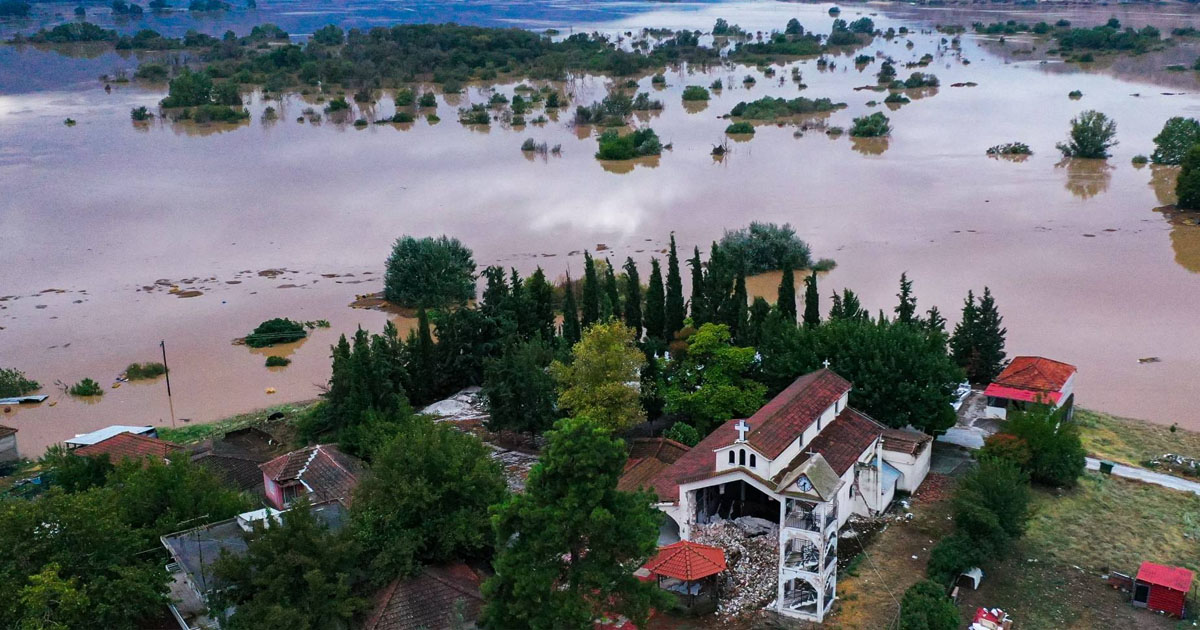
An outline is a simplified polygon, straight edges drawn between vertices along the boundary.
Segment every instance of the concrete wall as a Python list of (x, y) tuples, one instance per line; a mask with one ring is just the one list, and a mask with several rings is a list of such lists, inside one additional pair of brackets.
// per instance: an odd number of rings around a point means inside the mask
[(0, 439), (0, 462), (7, 462), (15, 460), (19, 458), (17, 447), (16, 433)]
[(912, 493), (921, 485), (929, 472), (932, 449), (932, 442), (923, 445), (922, 449), (914, 456), (904, 453), (882, 450), (883, 460), (900, 471), (902, 475), (897, 484), (897, 489)]

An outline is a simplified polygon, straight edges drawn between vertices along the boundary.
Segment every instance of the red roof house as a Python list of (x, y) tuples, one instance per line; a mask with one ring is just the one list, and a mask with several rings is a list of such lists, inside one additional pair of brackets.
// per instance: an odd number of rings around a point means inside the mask
[(456, 627), (473, 627), (483, 604), (479, 578), (465, 563), (454, 565), (425, 567), (417, 577), (393, 581), (376, 595), (374, 609), (364, 625), (364, 630), (449, 630)]
[(182, 446), (152, 437), (124, 432), (95, 443), (75, 449), (73, 453), (78, 456), (95, 457), (107, 455), (112, 462), (116, 463), (123, 459), (156, 458), (164, 461), (172, 453), (183, 450)]
[(1014, 404), (1019, 406), (1030, 403), (1040, 403), (1060, 407), (1069, 399), (1073, 389), (1074, 377), (1077, 371), (1076, 366), (1042, 357), (1030, 356), (1017, 356), (1009, 364), (984, 391), (984, 395), (988, 397), (989, 416), (1002, 418), (1007, 415), (1003, 411)]
[(1138, 571), (1134, 585), (1133, 602), (1135, 606), (1140, 606), (1180, 618), (1184, 618), (1187, 596), (1191, 590), (1194, 577), (1193, 572), (1184, 568), (1167, 566), (1150, 562), (1143, 562)]
[(335, 500), (348, 501), (353, 490), (357, 485), (362, 466), (358, 459), (342, 452), (334, 445), (314, 445), (279, 456), (259, 466), (262, 471), (266, 496), (276, 509), (286, 509), (297, 497), (306, 496), (314, 503)]

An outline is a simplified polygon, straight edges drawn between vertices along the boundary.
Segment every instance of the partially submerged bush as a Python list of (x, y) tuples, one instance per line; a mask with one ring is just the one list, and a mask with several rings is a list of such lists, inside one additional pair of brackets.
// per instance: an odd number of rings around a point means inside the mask
[(889, 135), (891, 130), (888, 118), (880, 112), (876, 112), (864, 117), (853, 118), (853, 125), (848, 133), (853, 137), (880, 137)]
[(744, 121), (740, 121), (728, 125), (725, 131), (726, 134), (744, 134), (751, 135), (755, 133), (755, 128), (753, 124)]
[(40, 384), (38, 382), (28, 378), (22, 371), (14, 368), (0, 368), (0, 397), (13, 397), (26, 395), (40, 388)]
[(606, 131), (598, 138), (599, 148), (595, 156), (598, 160), (624, 160), (647, 156), (660, 155), (662, 150), (662, 145), (656, 133), (651, 128), (643, 128), (626, 135), (621, 135), (615, 130)]
[(940, 85), (939, 79), (935, 75), (921, 72), (914, 72), (904, 82), (904, 87), (908, 89), (937, 87)]
[(166, 370), (164, 363), (150, 362), (145, 363), (132, 363), (125, 369), (125, 377), (131, 381), (152, 379), (164, 374)]
[(305, 338), (307, 334), (303, 324), (286, 318), (276, 318), (262, 322), (251, 334), (246, 336), (245, 345), (256, 348), (267, 347), (283, 343), (289, 343)]
[(1173, 117), (1167, 120), (1159, 134), (1153, 139), (1155, 149), (1149, 158), (1157, 164), (1177, 165), (1181, 163), (1184, 157), (1190, 149), (1200, 143), (1200, 122), (1193, 118)]
[(102, 396), (104, 392), (103, 388), (94, 380), (90, 378), (85, 378), (70, 387), (67, 392), (73, 396)]
[(1004, 144), (995, 145), (987, 149), (986, 154), (990, 156), (1005, 155), (1031, 155), (1032, 151), (1028, 145), (1022, 142), (1012, 142)]
[(271, 355), (266, 358), (265, 365), (267, 367), (283, 367), (288, 365), (291, 363), (291, 359), (281, 356), (277, 356)]
[(705, 88), (699, 85), (690, 85), (684, 88), (682, 96), (682, 100), (687, 101), (707, 101), (710, 97), (709, 91)]
[(827, 98), (810, 99), (803, 97), (799, 97), (789, 100), (781, 98), (764, 97), (755, 101), (749, 102), (739, 102), (730, 112), (730, 116), (743, 118), (751, 120), (772, 120), (782, 117), (834, 111), (846, 107), (846, 103), (835, 103)]
[(912, 101), (902, 93), (897, 92), (895, 93), (891, 93), (882, 101), (886, 104), (907, 104)]
[(748, 227), (733, 231), (726, 230), (719, 243), (722, 250), (729, 252), (732, 257), (742, 260), (747, 274), (755, 274), (782, 269), (786, 265), (796, 269), (808, 268), (812, 265), (811, 250), (808, 244), (797, 236), (793, 227), (789, 224), (780, 225), (767, 222), (752, 222)]
[(1056, 145), (1066, 158), (1093, 158), (1100, 159), (1109, 157), (1108, 149), (1118, 144), (1115, 139), (1116, 129), (1116, 124), (1104, 114), (1095, 110), (1086, 110), (1072, 120), (1068, 141)]
[(131, 118), (133, 121), (140, 122), (146, 121), (152, 118), (153, 116), (145, 106), (140, 106), (131, 110)]

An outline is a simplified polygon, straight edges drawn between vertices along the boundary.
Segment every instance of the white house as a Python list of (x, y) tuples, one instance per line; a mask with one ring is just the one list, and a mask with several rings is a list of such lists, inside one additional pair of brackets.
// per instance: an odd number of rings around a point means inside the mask
[(1071, 403), (1077, 368), (1072, 365), (1042, 357), (1030, 356), (1017, 356), (1009, 364), (984, 391), (987, 401), (985, 416), (990, 418), (1005, 419), (1009, 408), (1022, 408), (1032, 403), (1046, 404), (1056, 409)]
[(918, 432), (889, 429), (847, 405), (851, 384), (827, 368), (802, 376), (748, 419), (729, 420), (691, 450), (668, 440), (667, 457), (655, 457), (646, 443), (635, 445), (620, 485), (649, 487), (659, 496), (658, 508), (670, 517), (662, 541), (669, 541), (673, 533), (688, 540), (694, 527), (720, 519), (752, 516), (779, 522), (780, 549), (776, 609), (782, 615), (820, 622), (836, 598), (836, 557), (839, 531), (852, 514), (873, 515), (887, 508), (897, 490), (912, 491), (920, 485), (928, 471), (932, 439)]

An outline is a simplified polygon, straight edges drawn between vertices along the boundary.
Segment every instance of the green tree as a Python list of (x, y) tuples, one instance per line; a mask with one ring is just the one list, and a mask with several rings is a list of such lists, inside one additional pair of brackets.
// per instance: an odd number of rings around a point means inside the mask
[(168, 96), (160, 102), (163, 108), (189, 107), (208, 104), (212, 103), (213, 85), (211, 77), (205, 72), (192, 72), (185, 67), (179, 75), (170, 81), (168, 88)]
[(1031, 497), (1028, 475), (1015, 463), (1004, 459), (983, 458), (975, 469), (962, 478), (954, 496), (955, 520), (956, 526), (973, 541), (991, 554), (1001, 555), (1010, 547), (1010, 543), (1023, 535), (1029, 516), (1029, 504)]
[(490, 414), (488, 425), (489, 430), (496, 431), (506, 430), (536, 434), (548, 429), (557, 418), (555, 382), (547, 370), (553, 354), (538, 340), (510, 345), (498, 358), (491, 360), (486, 364), (482, 392)]
[(773, 223), (751, 222), (750, 226), (734, 231), (726, 230), (718, 245), (733, 258), (742, 261), (748, 274), (754, 275), (768, 271), (784, 269), (788, 266), (806, 268), (812, 264), (810, 246), (799, 238), (790, 224), (777, 225)]
[(169, 463), (154, 458), (124, 459), (108, 477), (107, 486), (118, 489), (115, 507), (123, 523), (130, 527), (148, 532), (150, 542), (157, 541), (157, 536), (186, 529), (199, 517), (211, 522), (218, 521), (252, 509), (253, 504), (237, 491), (229, 488), (210, 471), (192, 463), (186, 454), (173, 455)]
[(1084, 471), (1086, 463), (1086, 452), (1082, 445), (1077, 424), (1067, 419), (1067, 407), (1056, 410), (1047, 405), (1032, 405), (1027, 410), (1012, 409), (1008, 412), (1004, 431), (1027, 445), (1029, 456), (1024, 464), (1014, 458), (1030, 475), (1033, 481), (1044, 485), (1058, 487), (1073, 487)]
[(574, 292), (574, 286), (568, 273), (566, 278), (564, 287), (563, 320), (561, 333), (564, 340), (567, 344), (572, 345), (580, 341), (582, 334)]
[(570, 364), (555, 361), (551, 366), (551, 373), (559, 387), (559, 407), (577, 416), (587, 416), (609, 430), (623, 431), (645, 420), (645, 413), (641, 406), (637, 384), (646, 359), (643, 353), (634, 344), (633, 331), (617, 320), (594, 325), (586, 330), (581, 341), (573, 346)]
[(820, 314), (819, 297), (817, 282), (817, 275), (814, 271), (805, 277), (805, 306), (803, 316), (804, 327), (813, 328), (819, 325), (821, 318)]
[(407, 419), (397, 435), (380, 449), (367, 476), (355, 491), (352, 512), (352, 532), (368, 561), (367, 567), (372, 581), (379, 586), (398, 576), (416, 574), (424, 563), (444, 563), (475, 558), (490, 548), (492, 540), (487, 508), (503, 500), (507, 493), (505, 480), (499, 464), (490, 457), (490, 450), (476, 437), (423, 416)]
[(727, 319), (731, 335), (740, 343), (744, 343), (749, 326), (748, 295), (744, 271), (739, 269), (735, 280), (731, 314)]
[(795, 288), (795, 280), (791, 261), (784, 261), (782, 276), (778, 291), (777, 307), (782, 317), (786, 320), (795, 323), (797, 316)]
[(961, 319), (950, 340), (952, 355), (959, 366), (963, 367), (970, 382), (982, 384), (992, 382), (1003, 368), (1006, 355), (1004, 349), (1007, 330), (1002, 325), (1002, 319), (989, 288), (985, 287), (983, 296), (976, 305), (973, 292), (969, 292), (965, 301)]
[(1153, 140), (1155, 148), (1150, 157), (1155, 164), (1179, 165), (1191, 149), (1200, 143), (1200, 122), (1193, 118), (1173, 117), (1167, 120), (1159, 134)]
[(769, 303), (762, 296), (756, 296), (753, 301), (749, 309), (748, 320), (748, 331), (745, 337), (745, 343), (756, 347), (762, 340), (768, 318), (772, 316), (772, 309)]
[(1067, 143), (1057, 143), (1056, 147), (1068, 158), (1093, 158), (1100, 159), (1109, 157), (1109, 149), (1118, 143), (1115, 139), (1116, 131), (1116, 123), (1112, 121), (1104, 114), (1095, 110), (1086, 110), (1071, 120), (1071, 128)]
[(556, 315), (555, 311), (553, 286), (547, 281), (545, 274), (539, 265), (526, 283), (526, 294), (530, 303), (531, 331), (545, 343), (550, 343), (555, 336)]
[(832, 304), (829, 315), (829, 320), (865, 320), (870, 316), (863, 307), (857, 295), (851, 289), (844, 289), (841, 295), (834, 293), (831, 297)]
[(670, 245), (668, 254), (664, 313), (665, 325), (663, 336), (669, 341), (677, 331), (683, 328), (685, 316), (685, 309), (679, 263), (674, 233), (670, 237)]
[(732, 346), (730, 329), (726, 325), (707, 323), (687, 339), (686, 355), (672, 363), (665, 394), (666, 412), (685, 416), (705, 435), (718, 424), (735, 417), (744, 417), (753, 413), (762, 406), (765, 400), (766, 387), (750, 377), (756, 362), (754, 348)]
[(642, 299), (640, 279), (637, 267), (631, 257), (626, 260), (623, 267), (625, 274), (625, 291), (624, 310), (623, 314), (626, 325), (633, 329), (635, 339), (641, 339), (643, 327), (642, 314)]
[(692, 426), (682, 421), (676, 421), (663, 435), (664, 438), (670, 439), (690, 447), (696, 445), (701, 439), (699, 432)]
[(596, 269), (594, 260), (589, 252), (585, 251), (585, 270), (582, 289), (582, 306), (581, 325), (585, 329), (601, 320), (601, 297), (599, 279)]
[(1181, 168), (1177, 177), (1176, 190), (1177, 204), (1180, 209), (1189, 210), (1200, 210), (1200, 144), (1189, 150), (1181, 163)]
[(900, 284), (900, 291), (897, 295), (899, 301), (898, 305), (894, 308), (897, 323), (910, 324), (917, 323), (916, 312), (916, 299), (912, 292), (912, 283), (907, 277), (906, 271), (901, 275)]
[(604, 296), (602, 299), (602, 312), (604, 319), (612, 317), (620, 318), (622, 314), (622, 307), (620, 299), (618, 284), (613, 266), (610, 259), (605, 259), (605, 275)]
[(694, 255), (689, 261), (691, 276), (691, 315), (693, 323), (698, 325), (712, 321), (712, 309), (705, 293), (706, 285), (703, 265), (698, 247), (694, 247)]
[(282, 514), (282, 522), (268, 527), (257, 527), (250, 537), (244, 555), (222, 554), (213, 565), (214, 576), (225, 586), (212, 597), (215, 611), (234, 607), (233, 615), (221, 626), (236, 630), (312, 630), (347, 627), (356, 614), (366, 608), (367, 601), (356, 595), (359, 551), (347, 528), (333, 533), (314, 515), (306, 503), (302, 502)]
[(939, 584), (949, 586), (963, 572), (969, 569), (982, 566), (988, 559), (989, 551), (980, 546), (962, 531), (955, 531), (937, 542), (930, 551), (930, 556), (926, 569), (926, 574), (929, 579)]
[(420, 306), (431, 308), (441, 308), (460, 305), (475, 297), (475, 265), (472, 252), (457, 239), (443, 236), (437, 238), (429, 237), (418, 239), (411, 236), (403, 236), (397, 239), (387, 262), (385, 274), (385, 296), (388, 301), (401, 306), (413, 308)]
[(922, 580), (906, 590), (901, 601), (900, 630), (956, 630), (962, 625), (961, 616), (955, 603), (947, 595), (943, 586), (934, 581)]
[(626, 461), (625, 446), (602, 425), (582, 417), (560, 420), (548, 434), (549, 445), (529, 476), (526, 493), (514, 495), (492, 512), (498, 551), (493, 563), (496, 574), (482, 586), (486, 601), (481, 625), (491, 630), (589, 630), (603, 614), (621, 614), (643, 628), (652, 607), (663, 603), (664, 596), (654, 583), (641, 581), (632, 573), (655, 552), (661, 515), (652, 507), (655, 500), (650, 493), (628, 493), (616, 489)]
[(668, 339), (665, 329), (666, 325), (665, 312), (665, 294), (660, 266), (657, 259), (651, 258), (651, 272), (646, 293), (645, 324), (648, 338), (664, 341)]
[(61, 568), (56, 562), (45, 566), (41, 572), (29, 576), (28, 585), (15, 594), (20, 606), (26, 612), (22, 619), (9, 619), (11, 628), (22, 630), (54, 630), (81, 627), (80, 622), (86, 623), (90, 616), (91, 600), (81, 588), (76, 578), (64, 578), (60, 576)]
[(95, 487), (102, 487), (107, 483), (108, 475), (115, 471), (115, 466), (111, 463), (108, 453), (93, 457), (80, 457), (67, 450), (60, 444), (50, 446), (41, 459), (42, 466), (48, 472), (53, 484), (61, 488), (68, 493), (82, 492)]
[(14, 368), (0, 368), (0, 397), (14, 397), (26, 395), (40, 388), (40, 383), (27, 378), (23, 372)]
[(307, 335), (306, 329), (301, 323), (285, 318), (276, 318), (260, 323), (244, 340), (246, 345), (253, 348), (269, 347), (278, 344), (288, 343), (304, 339)]

